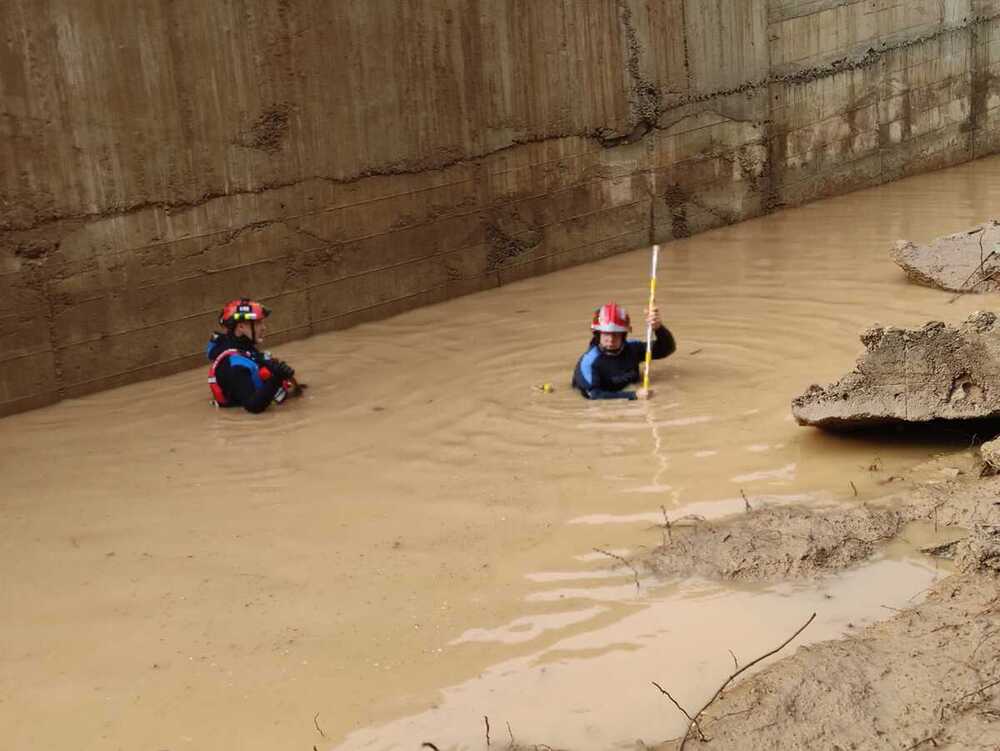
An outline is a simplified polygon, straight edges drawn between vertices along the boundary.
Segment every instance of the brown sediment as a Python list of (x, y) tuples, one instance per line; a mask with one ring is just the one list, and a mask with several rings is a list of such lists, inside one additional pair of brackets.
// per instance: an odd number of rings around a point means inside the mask
[(699, 576), (712, 579), (743, 581), (777, 581), (793, 578), (804, 578), (839, 569), (866, 559), (872, 555), (878, 544), (895, 537), (902, 525), (915, 517), (895, 509), (864, 508), (845, 510), (787, 507), (764, 509), (716, 522), (693, 520), (686, 524), (671, 524), (671, 539), (643, 560), (648, 569), (662, 576)]
[(813, 385), (792, 401), (792, 412), (799, 424), (834, 429), (845, 429), (895, 423), (926, 423), (931, 421), (993, 419), (1000, 417), (1000, 390), (994, 387), (1000, 367), (1000, 327), (995, 313), (978, 312), (956, 327), (937, 321), (928, 323), (918, 329), (875, 326), (862, 333), (861, 340), (866, 348), (853, 370), (838, 381), (826, 387)]
[(997, 568), (991, 524), (1000, 520), (1000, 505), (991, 501), (1000, 495), (1000, 477), (981, 481), (983, 463), (976, 448), (965, 452), (937, 459), (913, 470), (925, 477), (937, 474), (937, 479), (915, 482), (896, 477), (896, 485), (906, 486), (893, 493), (861, 503), (844, 502), (835, 507), (778, 505), (754, 508), (716, 520), (684, 517), (662, 524), (663, 544), (632, 562), (661, 577), (700, 577), (731, 581), (777, 581), (815, 577), (841, 570), (871, 557), (885, 543), (898, 537), (906, 524), (920, 520), (932, 522), (936, 526), (966, 530), (961, 539), (943, 546), (965, 571)]
[[(929, 554), (952, 556), (958, 573), (933, 586), (923, 601), (899, 610), (891, 620), (868, 627), (844, 639), (804, 647), (717, 698), (698, 723), (715, 747), (726, 749), (817, 748), (917, 748), (923, 746), (970, 749), (996, 748), (1000, 732), (994, 718), (1000, 713), (1000, 601), (997, 579), (1000, 565), (1000, 478), (980, 479), (970, 470), (964, 480), (920, 484), (908, 491), (884, 499), (880, 512), (869, 507), (829, 514), (820, 513), (756, 512), (734, 517), (664, 546), (650, 556), (653, 570), (684, 575), (688, 571), (731, 578), (828, 573), (858, 560), (859, 542), (856, 531), (878, 518), (874, 534), (882, 541), (892, 538), (902, 519), (932, 519), (935, 525), (963, 528), (960, 539), (927, 549)], [(976, 469), (973, 452), (941, 462)], [(665, 751), (682, 745), (680, 739), (657, 747)], [(826, 553), (817, 562), (814, 545)], [(736, 552), (720, 550), (731, 542)]]
[[(802, 648), (718, 698), (700, 722), (716, 749), (892, 748), (995, 749), (1000, 739), (996, 716), (1000, 711), (1000, 632), (1000, 603), (997, 596), (997, 580), (993, 574), (971, 571), (950, 577), (931, 589), (923, 602), (845, 639)], [(679, 747), (679, 740), (657, 746), (663, 751)]]

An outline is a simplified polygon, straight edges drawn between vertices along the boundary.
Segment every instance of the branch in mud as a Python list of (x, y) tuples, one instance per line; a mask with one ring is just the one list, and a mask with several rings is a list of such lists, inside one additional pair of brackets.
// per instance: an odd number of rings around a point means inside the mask
[(673, 703), (675, 707), (685, 715), (689, 722), (687, 733), (689, 734), (692, 727), (697, 730), (700, 740), (705, 741), (711, 740), (705, 736), (696, 717), (691, 716), (687, 711), (670, 693), (660, 686), (657, 682), (653, 681), (652, 684)]
[(956, 705), (969, 698), (983, 692), (988, 689), (1000, 684), (1000, 679), (996, 679), (973, 690), (964, 694), (957, 699), (949, 703), (942, 706), (940, 712), (940, 716), (943, 721), (944, 715), (945, 710)]
[(638, 571), (635, 568), (628, 560), (623, 557), (600, 548), (594, 547), (594, 551), (612, 558), (620, 562), (632, 571), (636, 588), (638, 593), (640, 587), (640, 583)]
[(907, 747), (904, 751), (912, 751), (927, 743), (932, 744), (935, 748), (939, 746), (936, 739), (937, 735), (933, 735), (924, 738), (911, 745)]
[(734, 664), (734, 669), (738, 670), (739, 669), (739, 665), (738, 660), (735, 654), (732, 650), (728, 650), (733, 660)]
[(317, 730), (323, 738), (327, 738), (326, 734), (323, 730), (318, 723), (319, 711), (314, 716), (314, 724)]
[[(692, 716), (677, 703), (672, 696), (654, 682), (657, 687), (662, 691), (689, 720), (689, 724), (680, 744), (679, 751), (683, 750), (692, 734), (692, 730), (696, 730), (701, 741), (709, 740), (702, 731), (698, 722), (701, 716), (722, 693), (725, 688), (738, 676), (759, 662), (775, 654), (784, 648), (812, 623), (817, 614), (814, 612), (804, 624), (797, 629), (794, 633), (778, 646), (748, 663), (741, 668), (737, 668), (719, 687), (710, 699)], [(980, 690), (989, 687), (984, 685)], [(737, 659), (733, 655), (734, 662)], [(999, 679), (996, 683), (1000, 683)]]

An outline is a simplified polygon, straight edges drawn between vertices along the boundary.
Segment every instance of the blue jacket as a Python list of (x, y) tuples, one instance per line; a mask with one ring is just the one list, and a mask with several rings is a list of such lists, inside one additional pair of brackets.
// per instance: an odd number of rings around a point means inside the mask
[[(613, 355), (601, 351), (598, 345), (599, 336), (595, 335), (588, 350), (579, 359), (574, 372), (572, 386), (580, 390), (583, 396), (590, 399), (636, 399), (636, 392), (624, 389), (629, 384), (638, 382), (641, 378), (640, 365), (645, 359), (646, 342), (627, 339), (620, 353)], [(666, 358), (676, 350), (676, 344), (672, 334), (665, 326), (655, 330), (655, 339), (652, 346), (652, 359)]]

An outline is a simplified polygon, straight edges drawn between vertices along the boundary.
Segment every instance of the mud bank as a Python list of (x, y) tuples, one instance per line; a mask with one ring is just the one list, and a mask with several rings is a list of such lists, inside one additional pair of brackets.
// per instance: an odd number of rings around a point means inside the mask
[[(674, 521), (663, 546), (632, 563), (638, 570), (672, 576), (714, 576), (725, 580), (764, 581), (792, 577), (822, 576), (842, 569), (875, 552), (878, 542), (907, 535), (906, 520), (921, 520), (952, 532), (953, 542), (926, 548), (927, 554), (953, 558), (956, 572), (910, 598), (914, 605), (898, 609), (891, 617), (838, 639), (800, 647), (793, 641), (779, 655), (737, 680), (698, 717), (705, 741), (692, 730), (689, 738), (636, 746), (659, 751), (686, 749), (899, 749), (995, 749), (1000, 741), (1000, 596), (996, 575), (1000, 568), (1000, 478), (978, 479), (981, 464), (974, 450), (928, 462), (921, 471), (955, 479), (899, 483), (907, 486), (878, 501), (839, 509), (831, 513), (788, 508), (757, 509), (714, 522), (688, 518)], [(741, 624), (732, 623), (732, 657), (741, 668), (760, 655), (741, 649)], [(776, 648), (810, 616), (807, 610), (800, 621), (772, 638)], [(711, 693), (685, 709), (692, 714), (710, 697)], [(514, 746), (522, 751), (549, 747), (527, 743)], [(664, 697), (663, 712), (680, 712)], [(676, 692), (668, 677), (662, 686)]]
[[(970, 571), (949, 578), (929, 591), (924, 602), (846, 639), (805, 647), (720, 697), (703, 716), (702, 728), (712, 741), (706, 745), (689, 740), (685, 748), (742, 749), (931, 749), (995, 749), (1000, 741), (1000, 692), (997, 687), (1000, 653), (997, 625), (1000, 621), (1000, 600), (993, 575)], [(679, 739), (659, 746), (660, 751), (680, 748)], [(785, 635), (775, 634), (776, 645)]]
[[(873, 551), (875, 543), (896, 535), (905, 520), (925, 519), (943, 527), (965, 528), (964, 538), (926, 550), (930, 554), (954, 557), (957, 573), (931, 588), (922, 602), (845, 639), (789, 650), (789, 656), (724, 693), (699, 720), (712, 749), (996, 748), (1000, 738), (1000, 598), (996, 576), (1000, 567), (1000, 479), (975, 479), (978, 463), (973, 451), (940, 463), (942, 472), (963, 472), (956, 480), (920, 484), (874, 503), (829, 514), (811, 514), (798, 510), (766, 509), (717, 523), (692, 526), (683, 538), (656, 550), (645, 563), (653, 569), (734, 578), (817, 575), (849, 565)], [(659, 746), (662, 751), (681, 747), (681, 739)], [(739, 628), (734, 626), (733, 648), (739, 651)], [(693, 734), (685, 748), (702, 747)], [(775, 647), (790, 634), (775, 634)], [(742, 655), (745, 662), (757, 655)]]
[(937, 552), (966, 562), (965, 568), (992, 568), (989, 537), (983, 530), (1000, 519), (994, 499), (1000, 496), (1000, 478), (978, 479), (984, 467), (977, 451), (971, 449), (961, 455), (935, 461), (918, 470), (956, 479), (913, 483), (899, 477), (884, 478), (885, 483), (904, 486), (891, 494), (871, 502), (827, 507), (780, 506), (754, 509), (749, 500), (746, 513), (713, 521), (687, 516), (664, 525), (663, 544), (636, 562), (644, 569), (662, 576), (695, 576), (728, 581), (769, 581), (813, 577), (845, 568), (873, 555), (880, 544), (900, 536), (906, 523), (925, 520), (937, 527), (970, 530), (969, 535)]
[(994, 313), (978, 311), (959, 326), (950, 326), (934, 320), (917, 329), (875, 326), (862, 333), (861, 340), (866, 348), (853, 370), (835, 383), (824, 388), (814, 384), (792, 402), (792, 412), (798, 424), (833, 429), (845, 429), (902, 422), (925, 423), (935, 420), (989, 419), (1000, 416), (1000, 394), (992, 386), (1000, 369), (1000, 326)]
[(996, 279), (996, 274), (1000, 269), (1000, 261), (996, 254), (997, 243), (1000, 238), (1000, 222), (992, 220), (973, 228), (936, 239), (925, 245), (919, 245), (909, 241), (900, 241), (890, 250), (890, 256), (904, 271), (909, 279), (915, 283), (961, 293), (976, 293), (995, 292), (1000, 290), (1000, 283)]

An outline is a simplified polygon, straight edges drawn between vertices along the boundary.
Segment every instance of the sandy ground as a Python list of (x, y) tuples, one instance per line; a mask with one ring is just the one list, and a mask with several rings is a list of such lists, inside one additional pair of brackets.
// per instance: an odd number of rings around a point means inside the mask
[[(694, 572), (726, 579), (768, 579), (792, 576), (820, 576), (871, 555), (875, 545), (898, 534), (905, 521), (922, 520), (955, 530), (957, 539), (928, 551), (954, 558), (957, 572), (933, 587), (921, 603), (898, 611), (890, 620), (870, 626), (845, 639), (786, 651), (788, 656), (727, 691), (707, 709), (685, 744), (679, 739), (662, 745), (661, 749), (708, 746), (721, 749), (915, 749), (919, 748), (994, 749), (1000, 745), (1000, 593), (996, 576), (1000, 569), (1000, 477), (980, 478), (975, 450), (938, 460), (929, 467), (944, 474), (960, 473), (954, 480), (923, 482), (885, 499), (830, 513), (777, 508), (752, 511), (717, 522), (697, 522), (673, 530), (673, 538), (641, 563), (672, 575)], [(775, 647), (791, 634), (774, 634)], [(744, 664), (757, 655), (741, 655)], [(738, 629), (733, 646), (738, 649)]]

